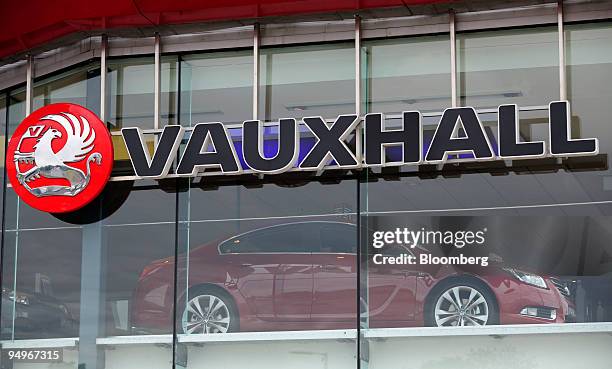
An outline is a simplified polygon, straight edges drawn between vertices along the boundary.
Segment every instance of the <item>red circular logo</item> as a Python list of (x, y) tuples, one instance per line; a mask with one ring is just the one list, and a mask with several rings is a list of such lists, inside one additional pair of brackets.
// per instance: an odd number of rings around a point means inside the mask
[(105, 125), (94, 113), (79, 105), (68, 103), (57, 103), (40, 108), (31, 114), (19, 125), (9, 141), (6, 160), (7, 174), (14, 190), (21, 199), (29, 205), (39, 210), (53, 213), (70, 212), (81, 208), (89, 203), (99, 195), (110, 177), (113, 165), (113, 149), (111, 137)]

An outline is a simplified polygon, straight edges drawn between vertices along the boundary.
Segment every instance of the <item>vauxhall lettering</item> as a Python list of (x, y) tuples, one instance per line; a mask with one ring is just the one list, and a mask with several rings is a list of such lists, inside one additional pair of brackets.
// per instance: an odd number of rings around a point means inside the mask
[(450, 108), (445, 110), (432, 135), (425, 136), (421, 114), (417, 111), (404, 112), (401, 117), (401, 126), (386, 126), (384, 114), (372, 113), (365, 116), (362, 130), (358, 128), (360, 120), (355, 114), (339, 116), (332, 124), (319, 117), (305, 117), (302, 126), (293, 118), (265, 125), (257, 120), (243, 122), (239, 138), (233, 140), (226, 126), (218, 122), (197, 124), (189, 134), (180, 125), (165, 126), (151, 158), (140, 128), (123, 128), (122, 133), (136, 175), (145, 178), (162, 178), (168, 175), (181, 141), (188, 139), (174, 174), (180, 176), (194, 176), (203, 171), (210, 170), (224, 174), (237, 174), (245, 172), (276, 174), (292, 169), (318, 171), (325, 169), (346, 169), (377, 166), (435, 164), (458, 160), (467, 161), (540, 158), (546, 156), (560, 157), (598, 154), (598, 138), (572, 139), (570, 107), (568, 101), (557, 101), (549, 104), (549, 142), (524, 140), (519, 133), (519, 108), (515, 105), (503, 105), (498, 108), (497, 138), (490, 128), (485, 128), (474, 109), (469, 107)]

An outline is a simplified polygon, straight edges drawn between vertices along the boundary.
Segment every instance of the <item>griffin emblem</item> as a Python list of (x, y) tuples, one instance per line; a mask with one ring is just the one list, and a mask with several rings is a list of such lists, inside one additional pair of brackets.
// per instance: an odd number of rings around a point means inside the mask
[[(47, 115), (42, 118), (39, 125), (31, 126), (21, 137), (14, 154), (14, 158), (18, 182), (36, 197), (55, 196), (75, 196), (87, 187), (90, 180), (90, 163), (94, 162), (99, 166), (102, 162), (102, 155), (97, 152), (92, 152), (96, 135), (86, 117), (65, 113)], [(53, 179), (65, 179), (69, 182), (70, 186), (54, 185), (39, 186), (34, 188), (30, 186), (31, 182), (42, 177)], [(66, 134), (65, 143), (58, 152), (54, 152), (52, 144), (54, 140), (63, 138), (63, 133), (49, 125), (45, 125), (44, 121), (53, 121), (62, 126)], [(20, 152), (23, 140), (37, 138), (32, 152)], [(68, 163), (76, 163), (86, 160), (86, 173), (80, 169), (68, 165)], [(19, 163), (34, 165), (32, 167), (22, 172), (19, 167)]]

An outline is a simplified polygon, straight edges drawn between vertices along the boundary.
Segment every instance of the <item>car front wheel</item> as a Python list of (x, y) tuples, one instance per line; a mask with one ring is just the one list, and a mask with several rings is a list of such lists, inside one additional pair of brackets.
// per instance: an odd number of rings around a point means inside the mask
[(456, 280), (446, 283), (438, 289), (428, 304), (426, 320), (427, 325), (434, 326), (480, 326), (498, 324), (498, 313), (497, 304), (494, 295), (485, 287), (481, 284), (467, 279), (465, 280)]
[(182, 316), (181, 323), (181, 327), (184, 334), (196, 334), (225, 333), (237, 330), (238, 322), (236, 311), (230, 298), (218, 292), (204, 289), (190, 294), (187, 304)]

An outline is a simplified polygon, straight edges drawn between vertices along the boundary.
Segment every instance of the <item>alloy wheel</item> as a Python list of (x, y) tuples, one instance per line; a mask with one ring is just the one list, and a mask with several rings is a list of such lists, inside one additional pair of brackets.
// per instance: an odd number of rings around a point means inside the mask
[(182, 318), (182, 328), (184, 333), (188, 334), (205, 333), (227, 333), (230, 327), (231, 319), (229, 309), (225, 302), (217, 296), (205, 294), (197, 296), (189, 300)]
[(483, 294), (473, 287), (465, 286), (454, 286), (441, 294), (436, 303), (434, 312), (435, 322), (437, 326), (482, 326), (487, 324), (489, 317), (489, 307)]

